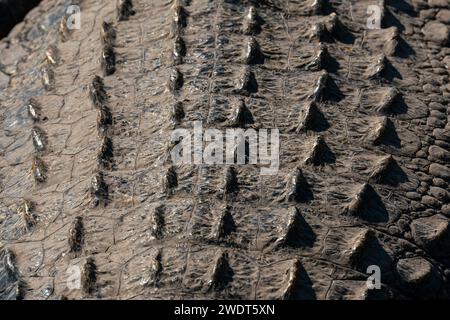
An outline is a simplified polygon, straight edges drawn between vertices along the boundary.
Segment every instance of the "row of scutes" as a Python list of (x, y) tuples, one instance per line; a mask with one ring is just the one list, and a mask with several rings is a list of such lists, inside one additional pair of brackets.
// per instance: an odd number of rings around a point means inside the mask
[[(96, 163), (97, 165), (91, 181), (89, 190), (91, 206), (96, 207), (100, 205), (106, 206), (110, 202), (109, 187), (105, 179), (105, 170), (111, 170), (114, 166), (114, 151), (112, 135), (113, 118), (109, 103), (109, 96), (106, 90), (105, 81), (101, 76), (96, 75), (92, 79), (88, 86), (90, 100), (97, 113), (97, 132), (100, 139), (100, 143), (97, 154)], [(116, 71), (116, 65), (117, 61), (115, 47), (117, 36), (116, 26), (111, 22), (103, 21), (100, 28), (101, 53), (100, 60), (100, 65), (104, 78), (113, 75)], [(80, 256), (86, 243), (85, 239), (86, 229), (83, 216), (76, 216), (71, 224), (69, 230), (68, 241), (69, 251), (73, 258)], [(93, 256), (88, 256), (85, 261), (81, 269), (81, 289), (85, 294), (90, 295), (96, 292), (97, 288), (98, 272), (96, 262)], [(116, 9), (118, 22), (127, 20), (136, 13), (134, 9), (132, 0), (118, 0)]]

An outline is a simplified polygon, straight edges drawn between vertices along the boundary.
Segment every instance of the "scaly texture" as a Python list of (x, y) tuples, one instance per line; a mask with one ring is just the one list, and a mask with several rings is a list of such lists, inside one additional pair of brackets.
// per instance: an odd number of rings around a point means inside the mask
[[(171, 298), (280, 299), (448, 298), (450, 265), (449, 189), (450, 171), (448, 105), (450, 90), (448, 84), (449, 48), (442, 45), (441, 34), (429, 34), (430, 24), (441, 18), (443, 10), (423, 1), (384, 1), (382, 30), (366, 29), (368, 0), (304, 1), (297, 0), (249, 1), (216, 0), (168, 1), (127, 1), (81, 0), (82, 29), (68, 30), (61, 26), (69, 0), (44, 0), (0, 45), (0, 91), (2, 131), (0, 135), (0, 238), (3, 244), (0, 265), (2, 279), (11, 266), (4, 262), (5, 252), (14, 252), (16, 273), (6, 280), (2, 298), (21, 297), (16, 289), (26, 285), (26, 299), (92, 298), (147, 299)], [(261, 176), (256, 165), (215, 166), (175, 165), (170, 161), (169, 135), (174, 128), (192, 128), (192, 122), (202, 120), (205, 128), (280, 128), (280, 170), (275, 176)], [(381, 267), (382, 290), (369, 290), (365, 284), (369, 265)], [(33, 202), (33, 227), (23, 229), (24, 219), (16, 210), (25, 200)], [(68, 269), (78, 265), (82, 276), (82, 289), (74, 290), (67, 285)], [(420, 13), (431, 8), (436, 16)]]

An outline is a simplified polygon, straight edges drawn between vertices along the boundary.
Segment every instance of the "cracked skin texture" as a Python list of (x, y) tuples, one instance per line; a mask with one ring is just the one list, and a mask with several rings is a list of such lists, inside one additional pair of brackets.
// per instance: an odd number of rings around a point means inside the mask
[[(2, 130), (0, 134), (0, 273), (2, 298), (49, 299), (175, 299), (361, 299), (448, 298), (450, 265), (448, 171), (448, 74), (444, 63), (450, 49), (423, 38), (421, 11), (429, 8), (425, 1), (387, 2), (382, 30), (365, 29), (367, 1), (330, 1), (323, 11), (311, 12), (312, 1), (268, 1), (255, 6), (262, 23), (254, 36), (264, 56), (262, 63), (248, 66), (259, 86), (245, 95), (235, 88), (246, 65), (245, 48), (248, 36), (241, 31), (251, 1), (179, 1), (188, 14), (185, 26), (173, 27), (174, 2), (133, 0), (135, 14), (118, 22), (115, 1), (81, 0), (82, 28), (69, 33), (64, 42), (57, 28), (69, 1), (43, 0), (0, 44), (0, 97)], [(170, 132), (175, 127), (190, 128), (194, 120), (202, 120), (205, 127), (227, 128), (235, 100), (243, 100), (253, 116), (254, 128), (280, 128), (280, 170), (275, 176), (260, 176), (258, 167), (251, 165), (236, 166), (236, 191), (224, 195), (225, 170), (219, 166), (180, 165), (172, 167), (167, 157)], [(103, 78), (113, 122), (106, 132), (113, 144), (113, 166), (101, 168), (96, 160), (103, 140), (97, 129), (97, 111), (88, 97), (94, 75), (102, 76), (100, 31), (104, 20), (111, 22), (115, 31), (116, 72)], [(173, 67), (174, 31), (182, 37), (187, 51), (176, 63), (184, 83), (175, 93), (167, 87)], [(91, 180), (101, 170), (108, 189), (107, 205), (92, 206)], [(58, 62), (50, 66), (54, 76), (51, 88), (44, 89), (42, 78), (47, 50), (51, 45), (58, 50)], [(371, 265), (380, 266), (382, 290), (367, 290), (367, 269)], [(32, 165), (37, 152), (46, 167), (47, 181), (36, 184)], [(46, 149), (36, 152), (30, 135), (34, 125), (45, 133)], [(68, 281), (73, 266), (80, 267), (83, 287), (69, 290)], [(40, 120), (34, 124), (26, 109), (31, 97), (40, 105)], [(71, 252), (74, 223), (81, 216), (79, 251)], [(180, 101), (185, 115), (176, 125), (171, 119), (171, 108)], [(324, 91), (312, 94), (324, 69), (329, 72)], [(313, 60), (322, 45), (329, 51), (324, 64), (316, 65)], [(24, 198), (32, 204), (32, 221), (24, 212)], [(324, 21), (325, 29), (314, 35), (311, 26)], [(312, 111), (306, 104), (314, 98), (318, 107)], [(333, 11), (341, 23), (332, 25)], [(383, 53), (388, 62), (376, 65)], [(294, 130), (307, 120), (306, 130)], [(302, 178), (291, 180), (301, 168)], [(393, 86), (400, 95), (388, 95)]]

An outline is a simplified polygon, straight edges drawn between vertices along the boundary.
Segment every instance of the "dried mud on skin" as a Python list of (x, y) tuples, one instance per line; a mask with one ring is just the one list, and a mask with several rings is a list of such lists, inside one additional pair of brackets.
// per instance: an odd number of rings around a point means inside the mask
[[(82, 29), (70, 31), (65, 25), (68, 0), (43, 0), (0, 44), (0, 153), (0, 298), (5, 299), (159, 299), (163, 298), (210, 299), (359, 299), (448, 298), (450, 277), (449, 132), (448, 115), (449, 9), (436, 0), (380, 1), (383, 11), (382, 29), (368, 31), (366, 10), (371, 1), (234, 1), (230, 0), (154, 1), (78, 1), (82, 11)], [(227, 167), (172, 164), (170, 158), (170, 132), (175, 128), (191, 128), (192, 122), (201, 120), (206, 128), (280, 128), (280, 170), (275, 176), (261, 176), (259, 168), (250, 164)], [(380, 266), (382, 285), (380, 290), (367, 289), (367, 266)], [(79, 290), (68, 288), (68, 269), (79, 267), (81, 281)]]

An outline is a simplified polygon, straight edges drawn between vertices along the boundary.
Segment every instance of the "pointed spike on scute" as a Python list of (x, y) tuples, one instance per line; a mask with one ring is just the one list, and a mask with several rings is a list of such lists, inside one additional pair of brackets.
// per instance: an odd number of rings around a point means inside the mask
[(164, 207), (162, 206), (157, 206), (153, 211), (151, 215), (151, 224), (152, 222), (151, 229), (151, 234), (153, 238), (159, 239), (162, 237), (164, 224), (165, 224), (164, 211)]
[(399, 102), (402, 97), (402, 95), (400, 91), (396, 88), (394, 87), (390, 87), (384, 95), (380, 104), (378, 105), (376, 109), (377, 113), (381, 114), (382, 115), (389, 115), (396, 114), (396, 106)]
[(87, 258), (85, 264), (83, 265), (81, 277), (82, 289), (85, 294), (89, 294), (93, 293), (96, 289), (97, 277), (97, 267), (95, 263), (95, 261), (92, 257), (88, 257), (90, 258)]
[(317, 38), (321, 39), (324, 34), (326, 31), (325, 25), (323, 23), (319, 22), (312, 26), (310, 34), (310, 38)]
[(325, 25), (327, 29), (331, 34), (336, 35), (344, 29), (345, 29), (344, 25), (342, 23), (335, 12), (333, 12), (328, 16), (326, 22), (325, 20)]
[(232, 116), (230, 120), (230, 126), (235, 127), (244, 127), (247, 125), (253, 124), (254, 122), (253, 116), (251, 112), (247, 107), (245, 103), (244, 99), (239, 99), (234, 102), (234, 103)]
[[(179, 144), (182, 143), (184, 139), (184, 137), (182, 136), (180, 137), (174, 137), (174, 140), (171, 139), (171, 140), (166, 143), (166, 148), (165, 146), (166, 154), (166, 162), (169, 163), (173, 163), (172, 153), (175, 152), (182, 152), (182, 145)], [(173, 150), (178, 147), (180, 147), (181, 148), (177, 150)]]
[(54, 89), (55, 81), (55, 75), (54, 70), (50, 66), (49, 64), (45, 64), (41, 70), (41, 80), (45, 90), (48, 91), (50, 91)]
[(99, 76), (95, 76), (89, 85), (89, 95), (93, 105), (98, 108), (105, 104), (106, 100), (107, 100), (108, 96), (106, 92), (103, 79)]
[(370, 140), (372, 141), (374, 145), (377, 145), (382, 144), (383, 140), (386, 139), (389, 134), (389, 128), (394, 127), (393, 123), (389, 118), (385, 116), (379, 122), (374, 129), (372, 134), (370, 135), (372, 136)]
[(44, 183), (47, 179), (47, 167), (45, 163), (37, 156), (35, 156), (33, 162), (32, 169), (35, 180), (38, 184), (40, 184)]
[(329, 82), (329, 76), (328, 72), (324, 70), (321, 74), (315, 85), (314, 90), (310, 97), (313, 101), (318, 102), (319, 102), (326, 99), (325, 95), (327, 91), (327, 87)]
[(186, 52), (186, 45), (184, 40), (181, 36), (177, 35), (175, 38), (173, 50), (173, 60), (175, 65), (181, 64), (183, 61), (184, 56), (185, 58)]
[(398, 39), (400, 36), (400, 32), (398, 28), (396, 27), (390, 27), (392, 28), (388, 28), (387, 31), (386, 38), (389, 40)]
[(173, 68), (171, 71), (169, 79), (168, 88), (169, 86), (170, 91), (175, 92), (181, 89), (184, 83), (184, 80), (183, 75), (178, 68)]
[(332, 162), (332, 153), (330, 149), (326, 143), (323, 137), (319, 136), (318, 138), (317, 136), (315, 143), (314, 143), (310, 152), (307, 156), (304, 161), (305, 164), (317, 166)]
[(103, 172), (99, 172), (92, 178), (91, 182), (90, 193), (91, 193), (92, 201), (93, 206), (97, 206), (102, 203), (104, 205), (108, 204), (107, 203), (108, 197), (108, 187), (104, 179)]
[(359, 216), (362, 212), (364, 209), (366, 203), (369, 203), (376, 194), (376, 192), (370, 184), (366, 183), (364, 183), (359, 190), (355, 195), (353, 199), (347, 207), (346, 212), (354, 216)]
[(285, 281), (286, 279), (286, 285), (283, 291), (281, 298), (284, 300), (290, 300), (294, 298), (295, 296), (299, 281), (301, 269), (302, 268), (300, 260), (296, 259), (294, 259), (292, 265), (286, 272)]
[(311, 0), (311, 6), (312, 14), (317, 15), (321, 15), (325, 14), (326, 8), (328, 4), (329, 4), (327, 0)]
[(34, 98), (30, 98), (29, 103), (28, 101), (27, 108), (28, 114), (33, 121), (35, 123), (40, 121), (41, 119), (41, 107), (39, 103)]
[(143, 278), (141, 281), (141, 284), (146, 287), (153, 286), (158, 286), (158, 282), (162, 271), (163, 270), (162, 261), (162, 249), (158, 249), (158, 250), (154, 258), (152, 259), (150, 267), (147, 271), (147, 273)]
[(69, 246), (69, 251), (72, 253), (79, 253), (82, 249), (84, 241), (84, 232), (85, 232), (84, 228), (83, 219), (81, 216), (77, 216), (72, 223), (72, 225), (70, 229), (69, 230), (69, 236), (68, 240)]
[(113, 154), (113, 144), (112, 139), (106, 136), (104, 136), (102, 140), (102, 144), (101, 144), (99, 153), (97, 157), (97, 163), (104, 168), (108, 168), (107, 169), (111, 168), (111, 167), (113, 160), (114, 155)]
[(326, 70), (327, 63), (331, 58), (328, 51), (327, 47), (323, 45), (321, 45), (315, 56), (311, 62), (306, 66), (306, 69), (310, 71), (315, 71)]
[(328, 31), (324, 23), (320, 22), (318, 22), (312, 26), (311, 30), (309, 34), (309, 39), (312, 40), (316, 40), (320, 42), (330, 42), (332, 41), (332, 37)]
[(184, 7), (183, 6), (178, 4), (174, 6), (173, 28), (173, 33), (179, 33), (181, 29), (186, 28), (187, 24), (187, 20), (188, 14)]
[(310, 192), (310, 187), (301, 169), (297, 167), (290, 175), (286, 184), (286, 188), (280, 200), (284, 200), (290, 202), (307, 202), (311, 197)]
[(48, 63), (54, 65), (58, 64), (59, 60), (59, 53), (57, 47), (50, 45), (46, 51), (46, 59)]
[(374, 232), (370, 229), (363, 229), (352, 241), (351, 247), (348, 251), (348, 256), (352, 266), (356, 266), (358, 265), (361, 258), (361, 256), (365, 250), (368, 246), (370, 242), (375, 236)]
[(112, 125), (113, 121), (111, 112), (107, 106), (105, 105), (101, 105), (103, 106), (100, 106), (97, 112), (97, 128), (99, 132), (99, 134), (103, 135), (108, 129), (108, 127)]
[(103, 78), (97, 75), (95, 75), (92, 80), (91, 85), (94, 91), (97, 91), (105, 95), (106, 95), (106, 92), (104, 88), (104, 82)]
[(17, 214), (22, 218), (23, 224), (25, 230), (29, 230), (37, 224), (37, 216), (34, 212), (35, 207), (34, 203), (28, 200), (24, 200), (17, 208), (16, 210)]
[(224, 184), (224, 193), (226, 194), (230, 194), (235, 192), (238, 191), (238, 182), (237, 173), (236, 169), (232, 166), (228, 166), (225, 171)]
[(178, 185), (178, 176), (176, 171), (174, 167), (172, 165), (166, 172), (163, 179), (163, 189), (165, 193), (172, 193), (174, 188), (175, 189)]
[(250, 6), (247, 11), (245, 17), (243, 29), (243, 33), (246, 35), (255, 35), (261, 32), (261, 19), (258, 14), (255, 6)]
[(0, 263), (2, 282), (2, 293), (4, 298), (13, 298), (13, 297), (17, 300), (22, 300), (25, 295), (25, 283), (23, 279), (17, 266), (16, 256), (14, 252), (10, 249), (5, 247), (0, 243)]
[(154, 282), (156, 283), (161, 273), (163, 268), (162, 265), (162, 249), (159, 249), (155, 257), (152, 262), (151, 267), (151, 271), (153, 274)]
[(385, 22), (388, 9), (387, 5), (385, 0), (378, 0), (378, 6), (381, 10), (380, 15), (380, 21), (381, 25), (380, 26), (381, 28), (385, 28), (386, 27)]
[(374, 188), (368, 183), (364, 183), (356, 192), (352, 198), (350, 202), (344, 209), (343, 213), (345, 214), (364, 221), (375, 222), (373, 223), (388, 222), (389, 220), (389, 212), (384, 204), (383, 200)]
[(17, 261), (15, 253), (11, 249), (4, 247), (0, 242), (0, 263), (2, 282), (2, 294), (4, 299), (9, 299), (24, 300), (25, 294), (26, 296), (27, 286), (23, 278), (17, 265)]
[(369, 180), (377, 183), (381, 183), (386, 179), (386, 175), (390, 175), (389, 174), (390, 171), (395, 169), (399, 166), (395, 160), (392, 156), (393, 155), (388, 155), (379, 161), (376, 166), (374, 170), (371, 174)]
[(71, 31), (68, 27), (68, 21), (69, 15), (67, 14), (65, 14), (61, 19), (58, 30), (61, 38), (62, 42), (66, 42), (67, 41)]
[(369, 79), (379, 79), (383, 77), (386, 71), (389, 64), (388, 60), (384, 54), (382, 54), (376, 59), (374, 64), (369, 65), (368, 69), (367, 69), (366, 73)]
[(265, 56), (261, 50), (260, 46), (256, 39), (253, 37), (249, 37), (247, 40), (245, 52), (245, 61), (247, 65), (250, 65), (263, 64), (265, 60)]
[(111, 45), (106, 45), (102, 48), (101, 63), (101, 67), (103, 71), (103, 75), (105, 76), (109, 76), (115, 73), (116, 69), (116, 55), (114, 49)]
[(209, 279), (207, 284), (208, 290), (213, 290), (217, 291), (221, 290), (225, 288), (229, 280), (230, 267), (228, 253), (222, 250), (218, 250), (214, 259), (214, 263), (210, 274)]
[(222, 240), (228, 236), (234, 231), (235, 227), (235, 223), (229, 207), (227, 206), (221, 212), (218, 218), (213, 226), (212, 231), (211, 238), (217, 241), (218, 241)]
[(392, 39), (391, 39), (386, 42), (385, 42), (384, 46), (383, 51), (387, 56), (396, 56), (397, 53), (399, 49), (398, 50), (399, 44), (399, 40), (396, 38)]
[(185, 112), (183, 106), (183, 104), (180, 100), (173, 105), (171, 112), (171, 120), (173, 124), (177, 124), (181, 122), (184, 118), (185, 116)]
[(278, 247), (289, 246), (291, 245), (294, 246), (299, 236), (300, 224), (303, 219), (299, 211), (296, 207), (289, 208), (286, 224), (279, 228), (280, 235), (275, 241), (274, 247)]
[(384, 43), (383, 52), (388, 56), (394, 56), (398, 55), (400, 48), (400, 43), (402, 40), (400, 33), (397, 27), (392, 27), (388, 29), (387, 28), (387, 32)]
[(245, 66), (242, 70), (239, 76), (236, 89), (234, 90), (235, 92), (240, 94), (249, 95), (252, 93), (256, 93), (258, 90), (258, 85), (254, 72), (252, 71), (251, 70), (249, 66)]
[(339, 41), (341, 41), (345, 43), (353, 43), (354, 41), (354, 37), (350, 31), (340, 20), (337, 15), (333, 11), (328, 17), (324, 23), (325, 23), (326, 28), (331, 36)]
[(5, 267), (8, 274), (12, 279), (17, 280), (19, 275), (19, 271), (16, 265), (16, 257), (14, 253), (11, 249), (3, 247), (4, 246), (0, 244), (0, 252), (3, 253)]
[(41, 152), (45, 150), (46, 148), (47, 139), (46, 136), (45, 132), (39, 127), (38, 126), (34, 126), (32, 130), (32, 131), (31, 135), (34, 147), (37, 152)]
[(119, 21), (129, 20), (128, 19), (135, 14), (135, 10), (133, 9), (133, 5), (132, 0), (118, 0), (117, 9), (117, 16)]
[(310, 130), (315, 131), (313, 130), (318, 130), (326, 126), (326, 120), (314, 101), (309, 101), (304, 107), (301, 112), (299, 119), (299, 124), (295, 128), (295, 133), (305, 132)]
[(113, 46), (115, 42), (117, 36), (116, 31), (114, 27), (111, 23), (105, 21), (102, 23), (100, 35), (101, 34), (102, 45), (106, 45)]

